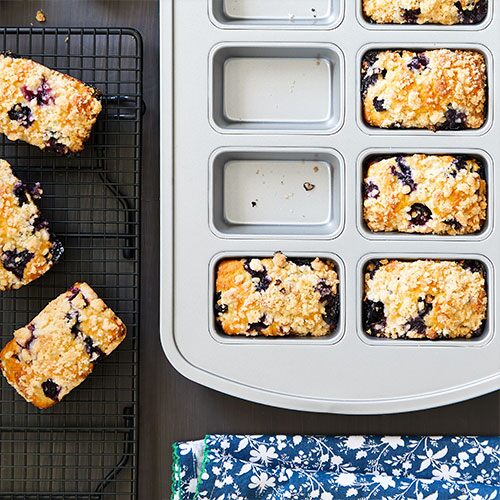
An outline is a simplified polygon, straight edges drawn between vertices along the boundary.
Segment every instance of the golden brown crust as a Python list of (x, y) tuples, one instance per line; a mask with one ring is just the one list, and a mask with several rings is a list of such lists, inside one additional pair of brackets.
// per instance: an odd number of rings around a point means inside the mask
[(420, 260), (414, 261), (382, 260), (370, 262), (366, 267), (365, 282), (365, 293), (363, 305), (363, 324), (366, 334), (379, 337), (414, 339), (442, 339), (471, 338), (481, 335), (487, 311), (487, 296), (484, 269), (477, 261), (454, 261)]
[(483, 21), (487, 14), (488, 0), (367, 0), (363, 0), (363, 12), (365, 17), (376, 24), (434, 24), (445, 25), (468, 24), (477, 24)]
[(75, 78), (48, 68), (29, 59), (12, 57), (0, 54), (0, 115), (0, 131), (13, 141), (22, 140), (37, 147), (50, 150), (60, 154), (73, 153), (81, 151), (102, 108), (97, 91)]
[(375, 232), (395, 232), (456, 235), (471, 234), (481, 230), (486, 219), (487, 208), (486, 181), (481, 177), (483, 169), (476, 159), (460, 156), (415, 154), (410, 156), (400, 156), (374, 161), (367, 170), (364, 181), (364, 219), (369, 229)]
[(484, 125), (486, 119), (487, 79), (485, 56), (475, 51), (438, 49), (419, 52), (403, 50), (371, 51), (364, 57), (362, 71), (363, 118), (370, 126), (382, 128), (410, 128), (436, 130), (452, 130), (477, 129)]
[(52, 236), (47, 223), (41, 216), (40, 212), (33, 199), (33, 193), (40, 197), (42, 192), (39, 186), (32, 190), (13, 175), (10, 165), (5, 161), (0, 159), (0, 291), (11, 289), (16, 289), (38, 278), (48, 271), (59, 258), (63, 250), (61, 244)]
[(95, 363), (100, 357), (109, 355), (123, 340), (126, 334), (126, 327), (116, 315), (97, 295), (87, 283), (76, 283), (73, 287), (52, 301), (26, 326), (14, 332), (14, 338), (4, 348), (0, 354), (0, 367), (8, 382), (29, 402), (42, 409), (49, 408), (59, 401), (83, 381), (92, 371)]
[(225, 260), (220, 263), (217, 270), (215, 311), (217, 320), (225, 334), (229, 335), (266, 336), (306, 335), (323, 336), (332, 332), (338, 323), (338, 280), (334, 264), (330, 261), (319, 259), (298, 260), (288, 259), (281, 253), (277, 253), (273, 258), (256, 258), (237, 260)]

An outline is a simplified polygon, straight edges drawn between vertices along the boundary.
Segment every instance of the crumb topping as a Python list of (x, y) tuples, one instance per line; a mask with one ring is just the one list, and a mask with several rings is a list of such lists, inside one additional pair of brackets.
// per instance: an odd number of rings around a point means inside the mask
[(488, 3), (486, 0), (368, 0), (363, 0), (363, 13), (371, 21), (378, 24), (434, 24), (445, 25), (468, 24), (477, 24), (483, 21), (487, 14)]
[(14, 339), (8, 343), (0, 354), (0, 365), (6, 378), (26, 400), (41, 408), (47, 408), (59, 401), (86, 378), (92, 372), (94, 364), (102, 357), (110, 354), (123, 340), (126, 334), (125, 326), (119, 318), (115, 315), (86, 283), (76, 283), (72, 288), (52, 301), (26, 326), (14, 332)]
[(225, 333), (230, 335), (267, 336), (306, 335), (323, 336), (332, 332), (338, 323), (338, 280), (334, 264), (330, 261), (319, 259), (298, 259), (288, 258), (278, 251), (273, 258), (232, 260), (225, 260), (219, 264), (217, 272), (215, 309), (217, 320)]
[(452, 261), (420, 260), (414, 261), (383, 260), (370, 262), (366, 267), (365, 282), (365, 293), (363, 307), (363, 322), (366, 333), (379, 337), (417, 339), (440, 339), (471, 338), (481, 335), (487, 311), (487, 297), (484, 270), (481, 264), (475, 261)]
[(383, 128), (409, 128), (439, 130), (452, 130), (477, 129), (484, 125), (486, 118), (486, 90), (487, 86), (486, 63), (483, 55), (475, 51), (437, 49), (418, 52), (403, 50), (373, 51), (368, 53), (363, 61), (362, 76), (363, 111), (366, 122), (371, 126)]
[[(481, 230), (486, 219), (487, 209), (487, 184), (483, 177), (483, 166), (474, 158), (460, 156), (415, 154), (417, 155), (393, 157), (373, 162), (367, 170), (364, 181), (364, 220), (371, 231), (456, 235), (471, 234)], [(415, 211), (420, 211), (420, 217), (415, 217)]]
[(2, 97), (0, 104), (0, 131), (13, 141), (22, 140), (35, 146), (62, 154), (81, 151), (102, 108), (99, 98), (99, 92), (72, 77), (48, 68), (29, 59), (13, 57), (0, 53), (0, 93)]
[(34, 199), (41, 197), (42, 191), (39, 185), (30, 188), (17, 179), (12, 172), (10, 165), (5, 161), (0, 159), (0, 290), (17, 289), (41, 276), (50, 269), (64, 251), (61, 245), (51, 233), (47, 221), (42, 217)]

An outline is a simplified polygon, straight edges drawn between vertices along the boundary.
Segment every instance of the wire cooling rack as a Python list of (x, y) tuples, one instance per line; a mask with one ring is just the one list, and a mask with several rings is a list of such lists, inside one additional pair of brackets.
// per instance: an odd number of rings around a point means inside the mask
[(123, 499), (136, 498), (137, 441), (137, 390), (139, 304), (140, 178), (142, 95), (142, 48), (140, 35), (131, 29), (104, 29), (0, 28), (0, 51), (8, 51), (30, 58), (89, 83), (104, 92), (103, 110), (86, 149), (75, 157), (59, 157), (19, 142), (13, 143), (2, 137), (0, 141), (0, 157), (10, 162), (16, 175), (26, 182), (41, 182), (44, 192), (40, 207), (66, 249), (62, 260), (46, 275), (20, 290), (0, 294), (0, 342), (2, 346), (10, 339), (14, 330), (30, 321), (48, 302), (77, 281), (87, 281), (128, 326), (127, 338), (117, 350), (96, 366), (92, 375), (53, 409), (39, 411), (19, 397), (3, 378), (0, 382), (0, 499)]

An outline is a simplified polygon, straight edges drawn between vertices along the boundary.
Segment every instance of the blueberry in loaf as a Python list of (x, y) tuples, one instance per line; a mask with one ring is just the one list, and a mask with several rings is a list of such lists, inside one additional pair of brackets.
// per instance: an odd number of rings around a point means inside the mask
[(422, 260), (411, 261), (393, 260), (379, 260), (369, 262), (365, 269), (365, 285), (363, 305), (363, 326), (366, 333), (371, 336), (399, 339), (469, 339), (481, 335), (486, 317), (487, 309), (487, 297), (484, 266), (479, 262), (471, 260), (457, 261)]
[(63, 252), (63, 247), (50, 231), (48, 223), (41, 215), (35, 201), (40, 198), (42, 191), (40, 185), (28, 186), (15, 177), (8, 163), (0, 159), (0, 291), (11, 289), (16, 289), (38, 278), (48, 271), (60, 258)]
[(230, 335), (265, 336), (326, 336), (337, 328), (339, 312), (338, 279), (334, 263), (323, 259), (302, 259), (287, 258), (283, 253), (277, 253), (271, 258), (257, 258), (224, 260), (219, 265), (217, 271), (215, 305), (216, 319), (224, 333)]
[(75, 285), (52, 301), (27, 325), (14, 332), (14, 339), (9, 342), (0, 353), (0, 366), (5, 377), (24, 399), (41, 409), (49, 408), (58, 402), (83, 381), (92, 371), (96, 362), (109, 354), (125, 339), (126, 327), (116, 315), (97, 295), (87, 283), (76, 283)]
[(362, 63), (361, 88), (363, 116), (369, 126), (381, 128), (426, 129), (433, 131), (442, 130), (452, 130), (477, 129), (484, 125), (486, 118), (487, 86), (487, 74), (485, 58), (481, 53), (471, 50), (434, 49), (418, 52), (402, 50), (369, 51), (364, 57)]
[(45, 150), (49, 150), (61, 155), (81, 151), (102, 108), (100, 100), (101, 93), (93, 88), (70, 76), (48, 68), (29, 59), (15, 57), (8, 53), (0, 53), (0, 132), (4, 134), (11, 140), (21, 140)]
[(425, 24), (454, 25), (461, 24), (466, 25), (479, 24), (486, 18), (488, 10), (488, 0), (363, 0), (363, 14), (368, 21), (378, 24)]
[(460, 235), (476, 233), (483, 228), (487, 211), (486, 181), (484, 177), (484, 167), (479, 160), (471, 157), (461, 156), (415, 154), (408, 156), (400, 156), (376, 160), (371, 163), (366, 172), (363, 185), (363, 208), (364, 220), (371, 231), (378, 232), (395, 232), (452, 235)]

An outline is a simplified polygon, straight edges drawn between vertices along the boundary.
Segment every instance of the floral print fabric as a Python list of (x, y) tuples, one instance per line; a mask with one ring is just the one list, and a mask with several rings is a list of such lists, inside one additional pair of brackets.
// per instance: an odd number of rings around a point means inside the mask
[(500, 499), (500, 437), (447, 437), (353, 436), (347, 437), (287, 436), (209, 435), (202, 441), (174, 443), (174, 455), (172, 496), (173, 500), (210, 499), (223, 500), (270, 499), (317, 499), (321, 500), (348, 499), (485, 500)]

